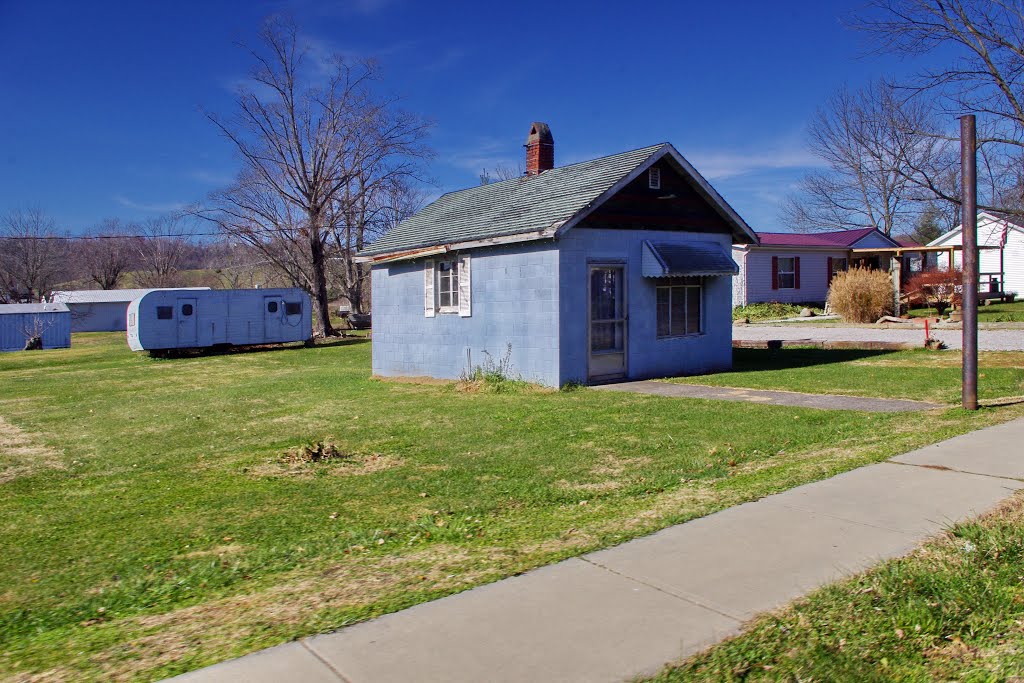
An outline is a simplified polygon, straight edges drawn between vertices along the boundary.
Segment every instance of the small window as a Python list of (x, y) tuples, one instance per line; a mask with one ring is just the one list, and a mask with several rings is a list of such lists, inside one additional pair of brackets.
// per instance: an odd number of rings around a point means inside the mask
[(193, 315), (193, 306), (190, 304), (183, 304), (181, 311), (182, 315), (186, 317)]
[(832, 269), (830, 275), (832, 277), (839, 273), (848, 270), (848, 262), (847, 258), (834, 258), (831, 260), (832, 264)]
[(656, 287), (656, 334), (658, 338), (664, 338), (700, 334), (702, 330), (702, 282), (700, 277), (686, 277), (682, 278), (671, 278)]
[(285, 314), (289, 316), (296, 315), (300, 315), (302, 311), (302, 307), (301, 302), (285, 302)]
[(661, 175), (660, 168), (656, 167), (651, 167), (648, 174), (649, 186), (650, 189), (661, 189)]
[(796, 268), (794, 257), (778, 257), (777, 285), (778, 289), (795, 289)]
[(168, 320), (173, 319), (173, 306), (157, 306), (156, 309), (157, 315), (157, 319), (162, 320)]
[(279, 308), (277, 301), (269, 301), (267, 304), (267, 312), (272, 314), (277, 313)]
[(444, 261), (439, 263), (437, 267), (438, 279), (438, 307), (441, 313), (457, 313), (459, 309), (459, 270), (457, 261)]

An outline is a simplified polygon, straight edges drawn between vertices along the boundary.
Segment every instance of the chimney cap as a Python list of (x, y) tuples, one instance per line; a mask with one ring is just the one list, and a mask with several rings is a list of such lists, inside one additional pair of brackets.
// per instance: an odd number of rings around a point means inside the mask
[(532, 122), (530, 132), (526, 141), (526, 145), (537, 143), (554, 145), (554, 143), (550, 128), (545, 122)]

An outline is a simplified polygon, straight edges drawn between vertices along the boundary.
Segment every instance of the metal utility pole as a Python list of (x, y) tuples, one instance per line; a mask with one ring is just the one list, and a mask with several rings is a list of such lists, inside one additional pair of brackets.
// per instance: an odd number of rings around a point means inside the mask
[[(979, 264), (977, 242), (977, 186), (976, 163), (976, 122), (974, 114), (960, 117), (961, 130), (962, 186), (961, 216), (962, 234), (962, 406), (968, 410), (977, 410), (978, 351), (977, 347), (978, 333), (977, 323), (978, 301)], [(950, 269), (954, 265), (951, 258)]]

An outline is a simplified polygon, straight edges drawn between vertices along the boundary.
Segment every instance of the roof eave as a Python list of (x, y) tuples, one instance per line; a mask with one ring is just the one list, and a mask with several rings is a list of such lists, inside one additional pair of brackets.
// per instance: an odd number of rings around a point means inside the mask
[(372, 265), (422, 258), (429, 256), (464, 250), (541, 240), (554, 238), (563, 222), (559, 221), (545, 229), (482, 239), (425, 246), (420, 248), (364, 255), (357, 255), (353, 260), (358, 263), (368, 263)]

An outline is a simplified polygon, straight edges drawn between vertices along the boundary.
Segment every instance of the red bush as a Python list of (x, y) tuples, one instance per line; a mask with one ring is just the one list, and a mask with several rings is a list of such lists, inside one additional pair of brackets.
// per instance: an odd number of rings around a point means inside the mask
[(907, 301), (912, 305), (922, 304), (933, 307), (939, 307), (943, 304), (948, 305), (959, 305), (961, 300), (962, 282), (962, 270), (939, 270), (926, 270), (916, 274), (909, 279), (906, 286)]

